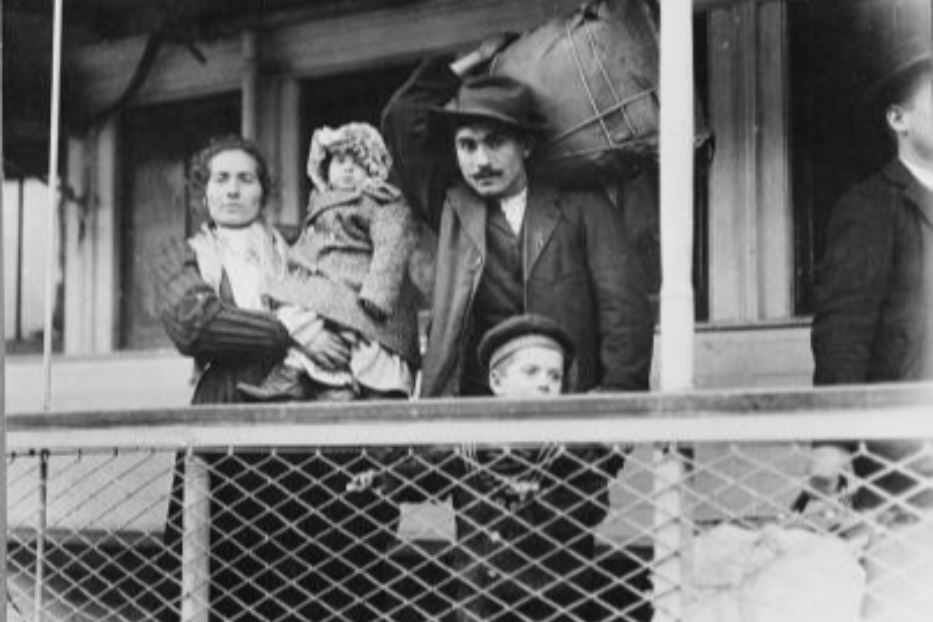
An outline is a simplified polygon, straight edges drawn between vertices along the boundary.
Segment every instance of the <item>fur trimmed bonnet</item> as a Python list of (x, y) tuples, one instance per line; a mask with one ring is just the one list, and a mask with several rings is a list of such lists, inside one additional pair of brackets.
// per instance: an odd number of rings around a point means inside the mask
[(386, 182), (392, 161), (382, 137), (376, 128), (366, 123), (352, 122), (334, 129), (325, 126), (315, 131), (312, 136), (307, 163), (307, 174), (316, 188), (322, 191), (328, 189), (326, 165), (332, 155), (344, 153), (350, 153), (365, 170), (373, 182)]

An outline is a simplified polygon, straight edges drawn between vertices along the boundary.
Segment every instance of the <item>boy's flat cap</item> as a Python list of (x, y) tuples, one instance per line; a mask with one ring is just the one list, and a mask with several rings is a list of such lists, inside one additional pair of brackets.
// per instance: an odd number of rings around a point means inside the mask
[(526, 345), (545, 345), (551, 342), (563, 352), (565, 369), (569, 367), (573, 359), (574, 346), (569, 335), (557, 322), (545, 316), (537, 314), (523, 314), (511, 317), (501, 322), (486, 332), (479, 345), (478, 354), (481, 365), (487, 371), (499, 360)]

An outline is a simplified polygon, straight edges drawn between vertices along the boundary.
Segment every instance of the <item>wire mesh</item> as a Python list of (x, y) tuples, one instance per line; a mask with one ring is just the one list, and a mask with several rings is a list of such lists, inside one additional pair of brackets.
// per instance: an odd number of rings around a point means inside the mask
[(845, 444), (852, 457), (830, 487), (807, 476), (814, 450), (809, 443), (720, 442), (684, 444), (539, 444), (411, 447), (165, 448), (118, 447), (8, 453), (9, 532), (7, 610), (9, 620), (584, 620), (726, 622), (732, 621), (902, 621), (928, 619), (933, 581), (933, 454), (930, 443), (878, 441)]

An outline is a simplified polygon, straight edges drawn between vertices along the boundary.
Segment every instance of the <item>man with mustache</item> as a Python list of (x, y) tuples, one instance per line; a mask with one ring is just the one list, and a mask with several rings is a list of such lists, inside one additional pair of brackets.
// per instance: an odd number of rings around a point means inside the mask
[(475, 356), (481, 335), (508, 317), (533, 312), (553, 319), (567, 331), (577, 348), (577, 360), (569, 384), (570, 393), (593, 390), (636, 391), (648, 390), (653, 341), (653, 313), (648, 299), (645, 275), (625, 229), (622, 211), (612, 206), (603, 192), (559, 190), (532, 176), (526, 164), (545, 125), (529, 87), (505, 76), (473, 75), (503, 46), (503, 37), (487, 40), (475, 51), (451, 63), (446, 59), (431, 59), (421, 66), (392, 98), (383, 114), (383, 132), (395, 163), (393, 174), (413, 207), (437, 232), (438, 241), (431, 321), (422, 379), (422, 396), (489, 395), (488, 380)]
[[(576, 361), (566, 374), (565, 392), (648, 390), (654, 330), (645, 276), (624, 228), (623, 214), (599, 191), (564, 191), (532, 176), (526, 164), (545, 126), (529, 87), (505, 76), (480, 75), (463, 78), (486, 63), (501, 48), (502, 39), (492, 39), (459, 60), (431, 59), (421, 66), (392, 98), (383, 114), (383, 134), (396, 165), (392, 173), (413, 207), (438, 233), (431, 323), (422, 370), (422, 396), (491, 395), (490, 377), (478, 353), (481, 337), (507, 319), (533, 313), (561, 327), (575, 347)], [(497, 531), (499, 514), (522, 520), (519, 511), (505, 506), (483, 518), (475, 500), (489, 497), (462, 473), (440, 474), (461, 463), (443, 449), (428, 449), (422, 459), (436, 464), (424, 477), (413, 477), (413, 491), (430, 495), (457, 489), (454, 500), (460, 549), (453, 566), (466, 587), (458, 591), (457, 620), (514, 620), (513, 608), (531, 619), (562, 619), (559, 610), (582, 616), (594, 591), (594, 540), (591, 529), (609, 509), (608, 482), (622, 466), (623, 455), (601, 446), (587, 459), (575, 458), (557, 486), (563, 496), (536, 501), (551, 514), (550, 524), (573, 522), (580, 536), (559, 545), (560, 552), (526, 539), (537, 533), (548, 542), (540, 524), (528, 524), (511, 536)], [(503, 602), (502, 586), (527, 579), (534, 566), (523, 555), (558, 566), (562, 576), (552, 576), (543, 595), (520, 602)]]

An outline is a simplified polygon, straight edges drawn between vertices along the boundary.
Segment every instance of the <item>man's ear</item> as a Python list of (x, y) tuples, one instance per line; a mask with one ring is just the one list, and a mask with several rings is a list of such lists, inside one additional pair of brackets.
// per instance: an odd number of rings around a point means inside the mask
[(500, 371), (496, 369), (489, 371), (489, 385), (491, 390), (493, 394), (498, 395), (500, 394), (502, 386), (502, 377)]
[(886, 120), (889, 127), (895, 134), (903, 134), (907, 129), (907, 124), (905, 116), (905, 110), (903, 106), (899, 104), (890, 104), (886, 110)]
[(537, 142), (536, 137), (532, 134), (529, 133), (524, 135), (522, 142), (523, 146), (523, 154), (526, 159), (530, 157), (533, 152)]

